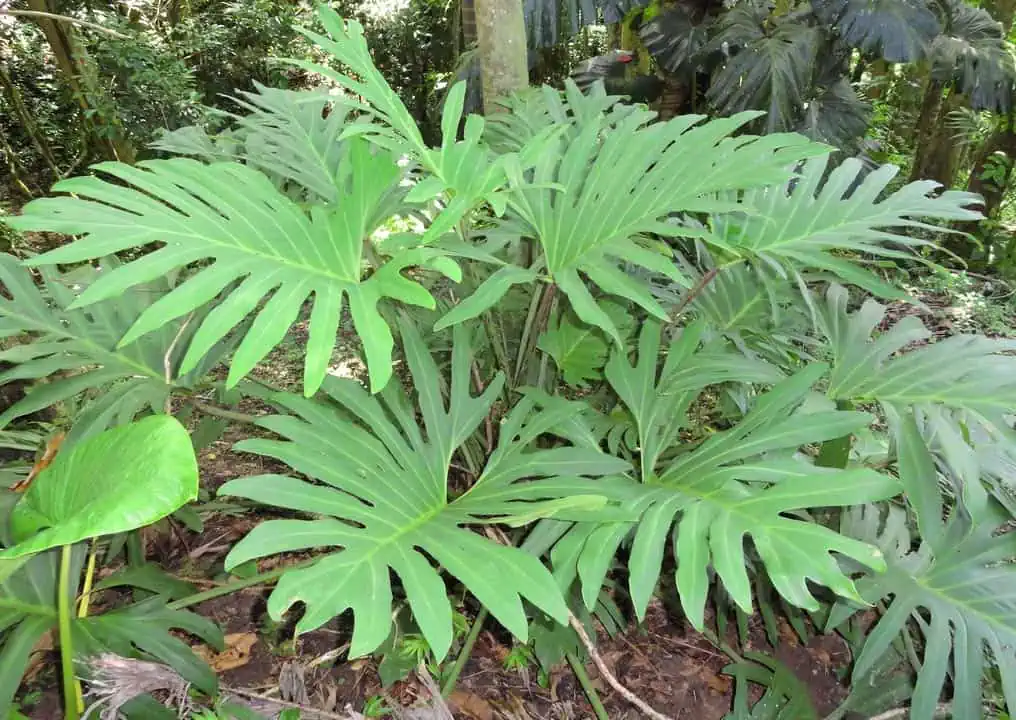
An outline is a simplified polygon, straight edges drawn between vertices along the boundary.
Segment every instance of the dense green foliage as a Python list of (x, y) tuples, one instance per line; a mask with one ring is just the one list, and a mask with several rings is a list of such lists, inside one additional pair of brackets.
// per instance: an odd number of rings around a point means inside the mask
[[(7, 713), (36, 639), (59, 624), (67, 715), (77, 715), (73, 663), (107, 652), (165, 662), (208, 699), (218, 694), (214, 675), (171, 630), (222, 642), (215, 625), (184, 610), (187, 591), (134, 558), (116, 583), (154, 591), (158, 596), (90, 617), (70, 618), (82, 574), (85, 609), (99, 543), (137, 548), (135, 529), (175, 512), (198, 493), (193, 450), (229, 420), (254, 421), (235, 448), (291, 468), (232, 480), (217, 490), (221, 498), (242, 498), (271, 513), (231, 548), (224, 569), (236, 572), (258, 559), (302, 552), (302, 562), (276, 572), (267, 612), (277, 621), (301, 603), (295, 632), (308, 632), (351, 610), (350, 657), (392, 649), (403, 615), (435, 667), (464, 645), (451, 596), (469, 596), (548, 666), (576, 644), (570, 626), (592, 617), (617, 628), (621, 606), (642, 620), (653, 597), (662, 597), (701, 632), (759, 613), (774, 644), (777, 613), (802, 630), (840, 634), (852, 649), (851, 693), (831, 718), (909, 703), (911, 718), (931, 720), (945, 698), (958, 719), (1016, 710), (1016, 554), (1012, 412), (1016, 404), (1016, 342), (971, 333), (936, 340), (917, 316), (891, 317), (879, 300), (911, 299), (881, 271), (894, 265), (910, 271), (943, 256), (938, 243), (981, 221), (981, 197), (850, 156), (795, 131), (810, 112), (814, 48), (835, 28), (850, 63), (921, 61), (942, 95), (949, 86), (982, 110), (995, 75), (964, 70), (972, 52), (943, 30), (938, 10), (982, 28), (986, 12), (965, 6), (900, 8), (885, 0), (873, 21), (854, 3), (827, 3), (793, 12), (743, 3), (688, 31), (700, 45), (743, 46), (710, 70), (705, 113), (666, 118), (594, 86), (534, 87), (504, 100), (508, 112), (485, 118), (470, 112), (467, 82), (440, 89), (454, 60), (438, 40), (443, 6), (409, 4), (395, 20), (346, 20), (327, 6), (298, 24), (299, 9), (276, 12), (267, 2), (226, 8), (232, 24), (203, 28), (200, 2), (183, 18), (175, 2), (146, 19), (145, 35), (91, 40), (88, 55), (117, 91), (85, 99), (84, 108), (117, 119), (92, 126), (143, 142), (152, 137), (155, 99), (172, 98), (173, 118), (147, 158), (99, 162), (3, 220), (11, 230), (67, 238), (36, 253), (0, 255), (0, 384), (30, 386), (0, 414), (0, 447), (35, 448), (38, 412), (57, 407), (65, 446), (23, 495), (0, 489), (0, 715)], [(818, 717), (806, 692), (777, 661), (746, 653), (729, 669), (737, 686), (731, 717)], [(269, 388), (253, 374), (297, 326), (306, 327), (300, 388)], [(196, 97), (228, 91), (231, 116), (191, 125)], [(354, 336), (364, 372), (349, 372), (337, 336)], [(243, 397), (267, 412), (252, 418), (220, 406)], [(897, 139), (900, 104), (872, 131)], [(285, 69), (266, 59), (306, 45)], [(220, 39), (257, 50), (233, 55), (221, 51)], [(752, 707), (749, 680), (768, 689)], [(126, 33), (140, 18), (117, 20)]]

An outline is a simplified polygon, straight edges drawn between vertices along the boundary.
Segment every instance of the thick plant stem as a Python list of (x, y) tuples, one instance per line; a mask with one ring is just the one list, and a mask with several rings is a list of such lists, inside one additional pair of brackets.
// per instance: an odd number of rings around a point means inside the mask
[(568, 651), (566, 658), (573, 672), (589, 702), (592, 707), (594, 714), (598, 720), (609, 720), (609, 717), (588, 675), (582, 662), (572, 653)]
[(250, 587), (271, 582), (279, 578), (288, 571), (308, 567), (318, 561), (321, 557), (316, 557), (308, 560), (267, 571), (249, 578), (230, 583), (182, 598), (167, 604), (168, 608), (172, 610), (182, 609)]
[(237, 422), (249, 424), (255, 424), (259, 418), (254, 415), (239, 412), (209, 404), (195, 398), (190, 399), (195, 408), (206, 414)]
[(536, 352), (540, 335), (546, 329), (553, 305), (557, 285), (549, 284), (543, 287), (531, 305), (523, 333), (516, 365), (514, 380), (516, 385), (525, 384), (524, 374), (533, 356)]
[(58, 625), (60, 648), (62, 683), (64, 699), (64, 715), (67, 720), (79, 717), (79, 690), (73, 664), (73, 644), (71, 632), (73, 590), (70, 576), (72, 545), (62, 545), (58, 581)]
[(441, 695), (446, 698), (450, 696), (470, 655), (481, 630), (489, 614), (488, 608), (482, 607), (473, 623), (453, 666), (441, 687)]
[(672, 318), (676, 320), (683, 312), (690, 303), (703, 292), (718, 274), (720, 268), (714, 267), (707, 271), (699, 280), (693, 288), (691, 288), (672, 313)]
[[(815, 462), (816, 466), (841, 469), (845, 469), (848, 463), (852, 442), (852, 436), (848, 435), (824, 441), (821, 446), (819, 454)], [(837, 400), (837, 408), (842, 411), (854, 410), (854, 404), (849, 400)]]
[(98, 543), (96, 538), (92, 538), (88, 558), (84, 584), (82, 589), (77, 616), (81, 618), (87, 617), (89, 608), (90, 598), (93, 585)]

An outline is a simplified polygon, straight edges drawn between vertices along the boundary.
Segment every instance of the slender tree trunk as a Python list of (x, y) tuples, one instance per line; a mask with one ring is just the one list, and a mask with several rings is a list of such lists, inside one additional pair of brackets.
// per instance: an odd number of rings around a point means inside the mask
[(44, 134), (41, 133), (37, 125), (25, 106), (22, 99), (19, 88), (13, 83), (5, 66), (0, 63), (0, 88), (14, 116), (17, 117), (25, 133), (29, 138), (43, 160), (53, 173), (55, 181), (62, 177), (54, 155)]
[(496, 100), (528, 86), (527, 41), (521, 0), (474, 0), (483, 87), (484, 109), (486, 115), (503, 110)]
[[(92, 85), (78, 67), (86, 62), (85, 57), (75, 46), (72, 32), (69, 28), (65, 31), (59, 22), (49, 18), (41, 17), (36, 20), (44, 34), (60, 70), (83, 112), (90, 110), (88, 97), (98, 96), (99, 90)], [(102, 134), (92, 132), (93, 137), (109, 157), (130, 163), (134, 163), (135, 153), (130, 143), (123, 135), (122, 130), (115, 121), (96, 114), (95, 119), (108, 131)], [(47, 0), (28, 0), (30, 9), (40, 12), (52, 13)]]
[(888, 94), (888, 90), (892, 82), (893, 65), (884, 60), (879, 58), (870, 63), (866, 69), (869, 77), (869, 87), (867, 95), (870, 100), (877, 100)]
[(946, 188), (952, 187), (954, 183), (958, 158), (958, 145), (953, 139), (948, 124), (948, 115), (964, 105), (967, 99), (954, 89), (947, 92), (940, 104), (932, 126), (923, 157), (924, 161), (920, 174), (912, 173), (913, 179), (928, 179), (937, 181)]
[[(1016, 158), (1016, 132), (1014, 132), (1014, 118), (1012, 112), (1005, 121), (988, 137), (978, 152), (971, 171), (967, 185), (967, 189), (982, 196), (985, 200), (984, 213), (986, 217), (993, 217), (1000, 206), (1013, 168), (1013, 162)], [(987, 179), (986, 174), (991, 158), (1001, 152), (1006, 158), (1007, 182), (1001, 184)]]
[(929, 163), (929, 154), (932, 149), (932, 139), (935, 133), (935, 124), (942, 106), (944, 87), (942, 82), (930, 77), (927, 81), (919, 115), (915, 130), (915, 154), (910, 175), (910, 181), (926, 178), (926, 170)]
[[(990, 221), (996, 217), (1006, 193), (1013, 180), (1014, 162), (1016, 158), (1016, 130), (1014, 113), (1010, 113), (1006, 120), (988, 137), (976, 154), (971, 172), (967, 184), (967, 190), (980, 195), (984, 198), (983, 214)], [(968, 262), (973, 259), (976, 248), (974, 243), (962, 235), (956, 235), (944, 240), (943, 246)], [(1004, 175), (1000, 178), (996, 175), (989, 177), (987, 172), (992, 162), (1004, 162)], [(980, 223), (958, 223), (958, 229), (971, 234), (977, 234)], [(986, 246), (983, 251), (985, 260), (990, 261), (992, 254), (992, 247)], [(985, 237), (981, 239), (987, 242), (989, 238)]]

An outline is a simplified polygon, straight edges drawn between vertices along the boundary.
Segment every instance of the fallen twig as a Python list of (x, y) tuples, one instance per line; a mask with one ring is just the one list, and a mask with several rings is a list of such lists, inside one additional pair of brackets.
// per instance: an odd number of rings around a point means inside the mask
[(364, 716), (348, 708), (344, 714), (340, 714), (315, 708), (297, 703), (283, 700), (266, 695), (260, 694), (237, 688), (223, 686), (220, 692), (225, 695), (232, 695), (250, 700), (271, 704), (276, 706), (297, 709), (301, 710), (301, 718), (305, 712), (309, 720), (314, 717), (322, 718), (326, 720), (361, 720)]
[(569, 624), (576, 633), (604, 680), (619, 694), (648, 717), (658, 720), (674, 720), (668, 716), (657, 711), (622, 684), (610, 671), (597, 651), (584, 626), (573, 614), (569, 612)]

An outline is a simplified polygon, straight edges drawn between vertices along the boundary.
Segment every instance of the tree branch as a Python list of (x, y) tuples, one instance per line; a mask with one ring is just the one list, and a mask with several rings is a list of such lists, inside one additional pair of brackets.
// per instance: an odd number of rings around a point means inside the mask
[(118, 32), (104, 27), (95, 23), (58, 14), (41, 11), (31, 10), (9, 9), (0, 9), (0, 15), (17, 16), (21, 16), (31, 18), (43, 18), (85, 27), (122, 39), (130, 39), (130, 37)]

